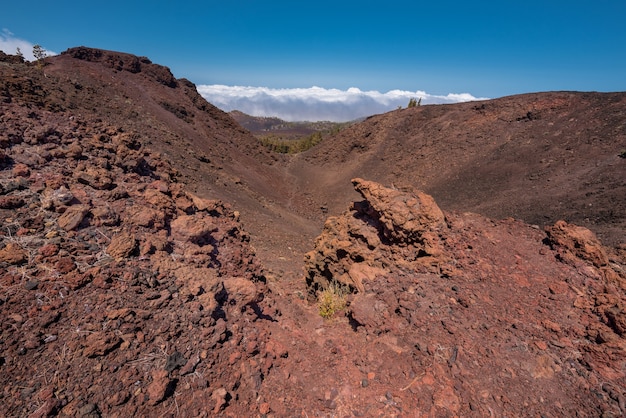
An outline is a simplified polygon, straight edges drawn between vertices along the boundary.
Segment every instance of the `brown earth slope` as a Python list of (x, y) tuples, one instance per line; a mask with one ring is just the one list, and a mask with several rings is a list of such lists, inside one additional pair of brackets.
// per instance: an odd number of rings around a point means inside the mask
[[(175, 79), (167, 69), (131, 55), (80, 47), (48, 60), (43, 69), (0, 55), (0, 339), (0, 415), (13, 416), (614, 416), (626, 415), (626, 263), (624, 247), (605, 248), (591, 231), (556, 219), (581, 220), (612, 244), (624, 243), (624, 94), (545, 93), (453, 106), (428, 106), (375, 116), (344, 131), (305, 154), (287, 158), (269, 154), (232, 119), (204, 101), (188, 81)], [(330, 319), (322, 319), (316, 298), (323, 294), (343, 306), (323, 308)], [(545, 230), (509, 216), (549, 225)], [(484, 215), (450, 210), (470, 208)]]
[[(321, 144), (303, 156), (304, 161), (298, 168), (322, 179), (317, 190), (334, 190), (336, 196), (341, 196), (349, 191), (346, 179), (359, 176), (400, 187), (407, 185), (417, 186), (433, 195), (443, 208), (474, 211), (497, 219), (512, 216), (533, 224), (544, 225), (563, 219), (592, 228), (605, 242), (615, 245), (625, 241), (626, 213), (626, 93), (591, 93), (556, 92), (514, 96), (482, 102), (416, 107), (374, 116), (341, 132), (334, 138)], [(346, 203), (340, 199), (324, 196), (341, 207)]]

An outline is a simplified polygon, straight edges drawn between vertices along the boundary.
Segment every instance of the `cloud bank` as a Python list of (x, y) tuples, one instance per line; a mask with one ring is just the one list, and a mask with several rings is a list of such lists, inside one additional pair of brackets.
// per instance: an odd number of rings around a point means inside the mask
[[(0, 50), (7, 54), (14, 55), (17, 53), (18, 47), (26, 60), (34, 62), (35, 58), (32, 51), (34, 44), (26, 40), (15, 37), (8, 29), (4, 28), (0, 34)], [(48, 56), (56, 55), (58, 53), (45, 49), (44, 50)]]
[(197, 85), (200, 94), (208, 101), (224, 111), (238, 110), (254, 116), (277, 117), (287, 121), (327, 121), (342, 122), (389, 111), (400, 107), (406, 107), (410, 99), (421, 99), (421, 104), (431, 104), (452, 103), (487, 99), (475, 97), (467, 93), (442, 95), (432, 95), (422, 91), (412, 91), (393, 90), (383, 93), (376, 91), (362, 91), (357, 88), (350, 88), (346, 90), (328, 89), (317, 87), (305, 88), (275, 89), (263, 87), (212, 85)]

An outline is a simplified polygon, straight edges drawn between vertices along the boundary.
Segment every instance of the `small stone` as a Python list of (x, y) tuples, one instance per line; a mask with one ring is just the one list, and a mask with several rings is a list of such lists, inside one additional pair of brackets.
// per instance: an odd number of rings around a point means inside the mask
[(62, 274), (66, 274), (70, 272), (76, 268), (76, 265), (72, 257), (63, 257), (59, 259), (60, 260), (56, 263), (55, 267), (58, 272)]
[(35, 280), (29, 280), (24, 284), (24, 288), (27, 290), (36, 290), (39, 284), (39, 281)]
[(548, 320), (544, 320), (542, 323), (544, 327), (548, 330), (550, 330), (557, 333), (561, 331), (561, 328), (559, 324), (555, 322)]
[(369, 386), (369, 382), (368, 379), (362, 379), (361, 384), (362, 387), (365, 388)]
[(29, 350), (35, 349), (41, 346), (42, 344), (42, 340), (35, 335), (31, 335), (33, 336), (28, 337), (24, 344), (24, 348), (25, 348)]
[(85, 348), (83, 351), (83, 355), (91, 358), (105, 355), (120, 345), (122, 341), (120, 337), (111, 332), (106, 333), (104, 332), (95, 332), (90, 334), (86, 338)]
[(89, 207), (85, 205), (73, 205), (68, 208), (59, 218), (57, 222), (60, 228), (69, 231), (76, 229), (82, 222), (85, 217), (89, 211)]
[(111, 239), (111, 242), (107, 248), (107, 253), (112, 257), (116, 259), (121, 259), (129, 257), (133, 253), (137, 247), (137, 240), (134, 235), (128, 232), (123, 232), (116, 235)]
[(39, 254), (44, 257), (51, 257), (55, 255), (59, 252), (59, 247), (55, 244), (48, 244), (39, 248)]
[(234, 365), (241, 357), (241, 353), (239, 352), (233, 352), (229, 357), (229, 363), (230, 365)]
[(265, 402), (259, 406), (259, 413), (263, 415), (265, 415), (269, 413), (271, 409), (270, 408), (269, 403)]
[(209, 235), (213, 232), (217, 231), (217, 227), (211, 217), (203, 214), (197, 214), (193, 215), (184, 215), (180, 216), (171, 222), (171, 232), (174, 239), (196, 243), (201, 243)]
[(151, 405), (155, 405), (165, 399), (170, 384), (169, 373), (165, 370), (160, 370), (153, 371), (152, 376), (152, 381), (148, 387), (147, 392), (149, 399), (148, 403)]
[(25, 178), (30, 176), (30, 169), (25, 164), (19, 163), (20, 164), (15, 164), (15, 165), (12, 170), (12, 172), (13, 176), (18, 177), (23, 177)]
[(196, 367), (200, 362), (200, 357), (197, 355), (188, 361), (186, 363), (180, 370), (180, 375), (183, 376), (194, 372)]
[(97, 408), (95, 404), (89, 403), (79, 409), (79, 414), (81, 417), (84, 416), (95, 416), (94, 413), (97, 413)]
[(226, 389), (222, 387), (213, 391), (211, 397), (216, 401), (216, 405), (213, 411), (214, 414), (218, 413), (221, 410), (227, 405), (228, 399), (228, 393)]
[(26, 251), (17, 244), (10, 241), (4, 248), (0, 250), (0, 262), (4, 262), (13, 265), (17, 265), (25, 263), (28, 259), (28, 255)]
[(72, 143), (68, 148), (67, 151), (67, 156), (68, 156), (75, 159), (80, 159), (82, 156), (83, 150), (81, 146), (76, 143)]

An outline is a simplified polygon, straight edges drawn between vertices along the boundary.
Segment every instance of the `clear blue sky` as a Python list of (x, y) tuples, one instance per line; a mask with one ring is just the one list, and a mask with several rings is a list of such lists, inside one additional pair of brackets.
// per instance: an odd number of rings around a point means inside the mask
[(626, 91), (626, 0), (564, 1), (560, 0), (498, 1), (338, 1), (188, 1), (21, 1), (5, 0), (0, 8), (0, 30), (7, 29), (16, 37), (58, 52), (81, 45), (128, 52), (149, 57), (152, 61), (170, 67), (176, 76), (188, 78), (197, 84), (220, 84), (286, 88), (318, 86), (328, 88), (388, 91), (396, 89), (442, 94), (467, 92), (475, 96), (496, 97), (519, 93), (553, 90)]

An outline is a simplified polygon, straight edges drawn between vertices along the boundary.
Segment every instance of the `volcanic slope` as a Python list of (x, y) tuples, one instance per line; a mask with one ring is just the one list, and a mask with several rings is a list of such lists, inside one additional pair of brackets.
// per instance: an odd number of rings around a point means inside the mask
[(204, 100), (197, 92), (195, 86), (186, 79), (175, 79), (168, 68), (151, 63), (149, 59), (119, 52), (77, 47), (68, 50), (58, 56), (48, 58), (42, 72), (35, 67), (17, 66), (3, 69), (7, 75), (5, 93), (15, 104), (24, 103), (57, 112), (64, 111), (76, 120), (103, 120), (137, 136), (145, 145), (158, 152), (173, 166), (189, 189), (201, 195), (224, 200), (237, 206), (254, 237), (269, 237), (282, 245), (267, 247), (265, 238), (255, 242), (260, 252), (268, 254), (268, 258), (275, 261), (276, 270), (293, 270), (294, 261), (299, 263), (310, 242), (302, 245), (302, 234), (306, 235), (311, 242), (322, 222), (322, 213), (318, 210), (315, 224), (287, 209), (287, 202), (295, 197), (282, 167), (277, 164), (285, 157), (269, 152), (247, 131), (242, 128), (230, 117)]
[[(390, 158), (393, 147), (385, 154), (380, 139), (420, 112), (451, 112), (457, 121), (481, 116), (480, 106), (515, 107), (516, 98), (461, 106), (409, 109), (373, 117), (300, 156), (271, 156), (227, 116), (201, 99), (190, 82), (174, 79), (168, 69), (131, 55), (80, 47), (48, 59), (42, 68), (0, 55), (0, 316), (0, 373), (2, 413), (9, 416), (418, 416), (623, 416), (626, 412), (626, 255), (623, 247), (605, 248), (590, 230), (560, 221), (543, 229), (511, 218), (493, 220), (481, 215), (440, 209), (435, 199), (411, 186), (412, 167), (428, 166), (428, 159), (416, 159), (410, 140), (392, 159), (408, 166), (393, 179), (376, 157)], [(597, 131), (616, 132), (613, 146), (621, 147), (623, 118), (607, 116)], [(620, 111), (606, 97), (623, 104), (623, 95), (590, 95), (612, 114)], [(521, 104), (546, 99), (552, 93), (520, 97)], [(607, 159), (615, 170), (623, 170), (623, 158)], [(432, 153), (431, 178), (437, 180), (435, 157)], [(593, 126), (581, 107), (579, 119)], [(458, 168), (471, 160), (447, 161)], [(601, 193), (584, 196), (590, 204)], [(578, 95), (558, 92), (555, 97)]]
[(335, 212), (345, 205), (344, 196), (350, 193), (348, 178), (362, 177), (401, 187), (415, 186), (431, 194), (444, 209), (476, 212), (496, 219), (513, 217), (542, 226), (564, 219), (591, 228), (608, 244), (616, 245), (625, 241), (626, 215), (626, 93), (598, 93), (552, 92), (513, 96), (481, 102), (413, 107), (370, 117), (365, 121), (347, 128), (302, 156), (293, 169), (305, 188), (310, 178), (316, 178), (316, 185), (311, 187)]

